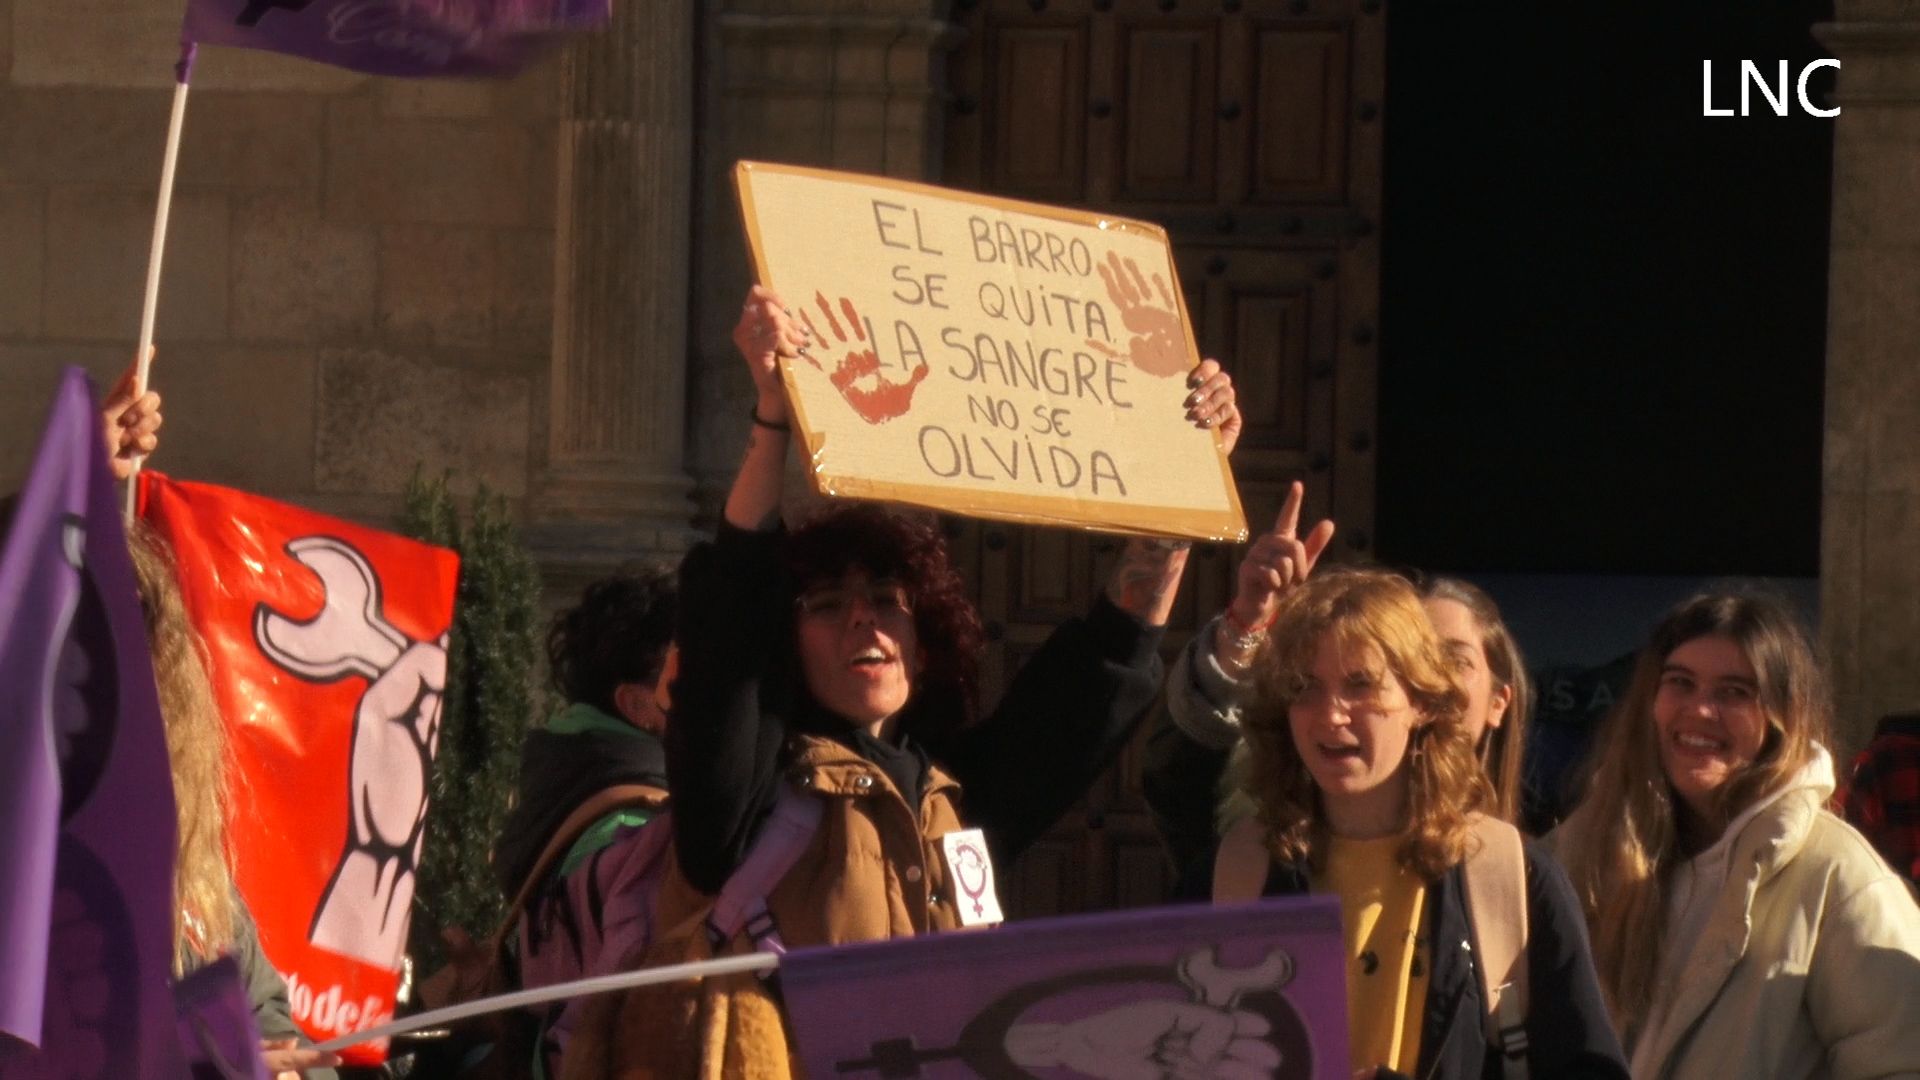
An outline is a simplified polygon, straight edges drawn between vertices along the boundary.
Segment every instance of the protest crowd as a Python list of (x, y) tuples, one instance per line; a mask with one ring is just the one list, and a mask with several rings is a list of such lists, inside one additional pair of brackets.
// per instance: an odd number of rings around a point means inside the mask
[[(1135, 254), (1165, 240), (1100, 220), (1115, 247), (977, 216), (968, 220), (974, 289), (948, 288), (949, 263), (895, 267), (896, 300), (933, 320), (955, 294), (978, 300), (991, 333), (951, 320), (887, 327), (899, 371), (850, 297), (783, 295), (764, 272), (744, 298), (731, 339), (753, 389), (748, 436), (715, 528), (674, 565), (635, 562), (586, 586), (549, 624), (540, 658), (560, 707), (526, 722), (515, 784), (481, 889), (507, 912), (493, 936), (453, 935), (433, 970), (400, 971), (432, 814), (456, 575), (454, 553), (315, 514), (271, 535), (232, 509), (224, 547), (194, 529), (195, 515), (248, 497), (141, 472), (164, 457), (161, 394), (147, 386), (148, 350), (100, 400), (69, 375), (27, 484), (0, 509), (0, 686), (1, 758), (33, 759), (0, 803), (0, 1076), (743, 1080), (918, 1075), (1179, 1080), (1291, 1077), (1684, 1080), (1920, 1077), (1920, 716), (1892, 715), (1856, 759), (1843, 762), (1825, 663), (1790, 603), (1744, 586), (1705, 591), (1676, 604), (1645, 634), (1626, 687), (1565, 784), (1528, 764), (1535, 699), (1522, 642), (1475, 583), (1332, 557), (1337, 521), (1303, 522), (1306, 487), (1293, 481), (1274, 521), (1256, 523), (1222, 603), (1188, 640), (1167, 639), (1204, 516), (1153, 516), (1156, 476), (1121, 447), (1068, 449), (1065, 439), (1119, 416), (1176, 430), (1185, 462), (1217, 467), (1232, 518), (1242, 516), (1229, 465), (1245, 425), (1230, 365), (1198, 356), (1178, 293)], [(1090, 502), (1132, 495), (1105, 587), (1014, 662), (995, 701), (982, 692), (989, 632), (931, 503), (831, 485), (809, 392), (848, 407), (829, 451), (884, 432), (944, 382), (984, 395), (976, 429), (948, 431), (923, 411), (884, 465)], [(1167, 905), (1042, 924), (1003, 912), (993, 883), (1112, 772), (1132, 745), (1173, 886)], [(336, 756), (242, 770), (241, 709), (267, 683), (346, 702)], [(263, 901), (300, 868), (281, 822), (313, 791), (342, 791), (344, 835), (300, 910)], [(1095, 975), (1002, 986), (995, 980), (1056, 940), (1116, 959)], [(946, 982), (995, 1004), (895, 1038), (867, 1037), (863, 1013), (940, 1008)], [(940, 257), (916, 206), (869, 202), (881, 246)], [(1127, 994), (1156, 976), (1131, 957), (1156, 933), (1172, 941), (1180, 997)], [(778, 166), (738, 181), (749, 220), (779, 220)], [(803, 513), (782, 501), (791, 458), (804, 454), (826, 496)], [(133, 987), (97, 975), (133, 953), (165, 974)], [(1213, 936), (1287, 926), (1286, 949)], [(333, 967), (309, 969), (274, 954), (293, 938)], [(286, 591), (257, 599), (234, 583), (251, 573)], [(1070, 280), (1035, 292), (1014, 271)], [(887, 948), (922, 947), (904, 975)], [(91, 885), (139, 871), (149, 885)], [(389, 989), (352, 993), (370, 971)]]
[[(1595, 742), (1573, 812), (1543, 836), (1521, 832), (1529, 687), (1520, 648), (1490, 597), (1469, 582), (1322, 563), (1335, 523), (1300, 529), (1301, 485), (1240, 561), (1231, 600), (1163, 669), (1159, 646), (1189, 555), (1184, 542), (1130, 538), (1103, 593), (1030, 655), (996, 704), (977, 696), (984, 630), (941, 535), (924, 517), (863, 502), (834, 503), (790, 527), (781, 522), (781, 488), (793, 419), (780, 368), (807, 359), (820, 331), (774, 291), (753, 288), (733, 335), (756, 389), (751, 432), (716, 534), (674, 567), (638, 566), (593, 584), (551, 624), (545, 661), (566, 706), (528, 730), (512, 812), (494, 846), (495, 886), (511, 901), (512, 933), (479, 960), (469, 996), (690, 961), (962, 931), (999, 922), (967, 893), (968, 858), (1005, 866), (1078, 800), (1144, 724), (1152, 728), (1144, 781), (1185, 901), (1220, 904), (1305, 894), (1338, 898), (1352, 1076), (1860, 1077), (1920, 1074), (1920, 908), (1916, 908), (1910, 719), (1894, 718), (1839, 784), (1821, 663), (1791, 609), (1759, 592), (1703, 593), (1675, 607), (1651, 630), (1625, 694)], [(224, 752), (219, 704), (164, 538), (140, 521), (128, 533), (178, 807), (173, 972), (235, 958), (272, 1075), (326, 1077), (341, 1061), (298, 1035), (227, 861)], [(777, 975), (759, 971), (681, 980), (529, 1006), (459, 1040), (462, 1056), (395, 1056), (389, 1073), (582, 1077), (801, 1076)], [(1135, 1071), (1110, 1071), (1061, 1039), (1010, 1040), (1014, 1062), (1102, 1076), (1275, 1076), (1279, 1053), (1256, 1038), (1206, 1045), (1197, 1037), (1148, 1044)], [(130, 371), (99, 412), (113, 473), (123, 480), (159, 444), (160, 396), (135, 393)], [(1242, 426), (1229, 373), (1208, 359), (1189, 374), (1183, 416), (1231, 453)]]

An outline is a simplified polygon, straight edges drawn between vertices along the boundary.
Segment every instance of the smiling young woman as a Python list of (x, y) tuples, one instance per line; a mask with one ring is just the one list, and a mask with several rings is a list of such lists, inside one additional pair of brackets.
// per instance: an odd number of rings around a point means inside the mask
[(1673, 609), (1658, 625), (1638, 660), (1631, 686), (1602, 734), (1586, 798), (1554, 836), (1586, 910), (1601, 979), (1638, 1076), (1782, 1078), (1905, 1075), (1920, 1071), (1920, 913), (1905, 885), (1854, 831), (1825, 808), (1834, 786), (1832, 761), (1823, 745), (1831, 715), (1823, 675), (1804, 633), (1783, 605), (1762, 596), (1724, 593), (1698, 596)]

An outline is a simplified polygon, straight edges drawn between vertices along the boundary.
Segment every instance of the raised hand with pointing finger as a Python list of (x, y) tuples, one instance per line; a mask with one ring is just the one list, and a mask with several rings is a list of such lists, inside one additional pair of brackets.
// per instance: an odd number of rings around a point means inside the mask
[(1302, 539), (1297, 535), (1304, 494), (1304, 484), (1294, 481), (1273, 527), (1255, 539), (1237, 572), (1235, 594), (1217, 625), (1214, 644), (1215, 657), (1238, 673), (1246, 670), (1278, 613), (1281, 598), (1286, 589), (1305, 581), (1332, 539), (1336, 528), (1332, 520), (1322, 520)]
[(1179, 651), (1167, 674), (1166, 722), (1150, 739), (1142, 774), (1143, 789), (1169, 853), (1186, 876), (1179, 887), (1182, 895), (1207, 887), (1218, 836), (1215, 827), (1218, 786), (1230, 753), (1242, 740), (1242, 719), (1256, 698), (1252, 669), (1288, 592), (1308, 579), (1334, 537), (1334, 523), (1322, 520), (1302, 537), (1299, 528), (1305, 488), (1294, 482), (1272, 527), (1255, 538), (1237, 569), (1234, 595), (1226, 608)]

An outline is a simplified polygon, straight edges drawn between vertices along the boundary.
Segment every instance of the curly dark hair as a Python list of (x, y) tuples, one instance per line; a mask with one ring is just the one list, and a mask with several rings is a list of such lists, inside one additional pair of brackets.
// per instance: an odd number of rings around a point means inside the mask
[(837, 580), (856, 568), (873, 577), (900, 580), (911, 598), (917, 640), (926, 657), (915, 694), (923, 700), (932, 697), (956, 704), (958, 709), (915, 710), (914, 734), (927, 738), (968, 722), (976, 715), (978, 672), (986, 637), (979, 614), (968, 597), (965, 584), (953, 565), (945, 542), (935, 527), (871, 504), (857, 503), (824, 510), (788, 536), (782, 548), (783, 562), (797, 594), (814, 583)]
[(619, 716), (613, 693), (623, 683), (651, 683), (659, 678), (674, 629), (678, 589), (673, 571), (652, 565), (631, 565), (586, 586), (577, 605), (554, 616), (545, 642), (553, 686), (567, 701), (588, 703), (609, 715)]

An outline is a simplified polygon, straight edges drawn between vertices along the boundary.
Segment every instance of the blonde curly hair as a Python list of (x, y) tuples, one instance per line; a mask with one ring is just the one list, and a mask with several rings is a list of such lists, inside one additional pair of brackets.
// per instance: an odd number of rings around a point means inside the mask
[(1330, 634), (1342, 652), (1379, 674), (1391, 673), (1405, 690), (1418, 718), (1409, 738), (1409, 810), (1398, 854), (1400, 865), (1427, 880), (1435, 880), (1466, 857), (1474, 815), (1493, 803), (1493, 795), (1464, 722), (1467, 697), (1413, 586), (1398, 575), (1376, 570), (1337, 569), (1317, 576), (1288, 595), (1255, 664), (1258, 693), (1244, 720), (1245, 752), (1235, 766), (1233, 803), (1240, 813), (1252, 813), (1266, 827), (1271, 851), (1283, 861), (1321, 863), (1327, 831), (1321, 796), (1292, 737), (1288, 713), (1308, 684), (1316, 652)]

